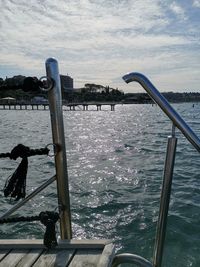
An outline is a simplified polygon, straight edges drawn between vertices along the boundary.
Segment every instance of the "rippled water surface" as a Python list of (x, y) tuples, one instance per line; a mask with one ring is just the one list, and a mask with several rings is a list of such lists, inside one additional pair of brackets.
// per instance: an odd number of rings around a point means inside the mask
[[(152, 258), (157, 218), (158, 214), (160, 193), (167, 140), (167, 136), (171, 134), (171, 124), (168, 120), (155, 105), (117, 105), (114, 112), (105, 106), (103, 111), (97, 111), (95, 106), (88, 111), (64, 111), (64, 118), (70, 189), (73, 234), (74, 238), (108, 238), (114, 240), (117, 252), (128, 252), (138, 254), (151, 260)], [(163, 260), (163, 266), (196, 267), (200, 266), (200, 178), (199, 167), (200, 159), (199, 154), (177, 129), (178, 142), (167, 230), (165, 250)], [(47, 144), (52, 142), (50, 120), (48, 111), (6, 111), (0, 110), (1, 125), (0, 144), (0, 153), (10, 152), (13, 147), (19, 143), (35, 148), (43, 147)], [(54, 174), (54, 159), (44, 156), (29, 157), (29, 167), (27, 181), (27, 193), (31, 192), (43, 182)], [(14, 214), (19, 215), (32, 215), (44, 210), (52, 210), (57, 208), (56, 193), (56, 188), (54, 183)], [(26, 224), (20, 223), (0, 226), (0, 238), (42, 238), (44, 230), (42, 226), (37, 223)], [(200, 137), (200, 104), (183, 104), (173, 105)], [(8, 159), (0, 159), (0, 187), (3, 188), (7, 177), (13, 173), (19, 163)], [(5, 199), (0, 191), (1, 214), (14, 205), (9, 199)]]

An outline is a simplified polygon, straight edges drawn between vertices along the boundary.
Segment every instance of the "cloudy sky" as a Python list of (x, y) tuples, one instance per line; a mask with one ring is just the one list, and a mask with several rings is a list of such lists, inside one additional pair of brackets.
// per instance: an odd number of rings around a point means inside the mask
[(59, 63), (60, 74), (68, 74), (74, 78), (75, 87), (80, 87), (87, 83), (95, 83), (121, 89), (126, 92), (135, 92), (144, 91), (136, 82), (126, 85), (121, 78), (125, 73), (135, 71), (140, 72), (147, 76), (160, 91), (200, 91), (200, 0), (94, 0), (0, 0), (1, 15), (0, 20), (0, 77), (4, 78), (20, 74), (27, 76), (35, 76), (39, 77), (45, 75), (44, 61), (49, 57), (55, 57)]

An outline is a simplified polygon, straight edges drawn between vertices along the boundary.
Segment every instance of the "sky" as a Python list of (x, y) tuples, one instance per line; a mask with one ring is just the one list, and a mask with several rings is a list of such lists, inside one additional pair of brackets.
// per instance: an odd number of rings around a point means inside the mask
[(200, 92), (200, 0), (89, 0), (0, 0), (0, 8), (1, 12), (0, 21), (0, 77), (4, 79), (16, 75), (35, 76), (39, 78), (45, 75), (45, 60), (51, 56), (58, 60), (60, 75), (70, 75), (74, 80), (74, 87), (78, 88), (83, 87), (85, 83), (94, 83), (117, 88), (125, 92), (143, 92), (143, 88), (137, 83), (126, 84), (122, 79), (123, 74), (135, 71), (143, 74), (148, 77), (157, 89), (162, 92)]

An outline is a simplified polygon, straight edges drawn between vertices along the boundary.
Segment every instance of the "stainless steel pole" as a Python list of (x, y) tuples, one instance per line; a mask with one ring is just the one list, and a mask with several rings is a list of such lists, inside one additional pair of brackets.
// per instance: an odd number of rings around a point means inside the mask
[(153, 266), (156, 267), (160, 267), (162, 262), (162, 258), (166, 232), (167, 220), (169, 205), (171, 191), (171, 187), (173, 175), (173, 171), (175, 159), (176, 150), (177, 138), (174, 136), (169, 136), (168, 139), (167, 151), (166, 156), (164, 169), (163, 180), (163, 181), (160, 204), (159, 216), (157, 226), (156, 236), (155, 243), (153, 261)]
[(154, 86), (143, 74), (135, 72), (134, 72), (124, 75), (123, 78), (126, 83), (131, 83), (129, 82), (135, 81), (141, 84), (141, 85), (146, 91), (149, 95), (159, 106), (163, 111), (170, 119), (177, 128), (179, 128), (184, 135), (193, 146), (200, 152), (200, 140), (198, 137), (189, 126), (183, 119), (174, 109), (169, 103), (167, 100)]
[(115, 256), (112, 263), (112, 267), (116, 267), (122, 264), (127, 263), (133, 264), (140, 267), (153, 267), (153, 265), (149, 261), (142, 257), (134, 254), (124, 253), (116, 255)]
[(48, 93), (49, 107), (50, 111), (51, 121), (52, 128), (53, 142), (56, 146), (55, 161), (57, 182), (58, 200), (60, 216), (60, 223), (61, 239), (71, 239), (72, 237), (71, 221), (70, 202), (69, 191), (68, 178), (67, 165), (66, 152), (64, 130), (62, 105), (60, 77), (58, 67), (58, 62), (53, 58), (49, 58), (46, 62), (46, 69), (47, 77), (55, 82), (54, 83), (53, 87)]

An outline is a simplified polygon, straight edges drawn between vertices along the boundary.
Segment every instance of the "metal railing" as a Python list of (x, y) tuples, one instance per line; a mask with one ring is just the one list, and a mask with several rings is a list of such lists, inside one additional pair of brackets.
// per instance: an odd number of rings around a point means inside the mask
[(63, 118), (62, 103), (61, 88), (59, 72), (58, 65), (57, 61), (53, 58), (49, 58), (46, 62), (47, 79), (53, 80), (53, 88), (48, 91), (49, 109), (50, 109), (51, 121), (52, 128), (53, 144), (56, 145), (55, 162), (57, 182), (58, 200), (59, 209), (60, 217), (60, 221), (61, 239), (72, 239), (71, 220), (70, 204), (69, 193), (68, 176), (67, 167), (66, 153), (65, 142), (64, 129)]
[(116, 267), (120, 265), (121, 264), (125, 263), (129, 263), (142, 267), (152, 267), (152, 266), (151, 262), (150, 262), (144, 258), (140, 256), (133, 254), (125, 253), (121, 253), (123, 254), (116, 255), (112, 263), (112, 267)]
[[(127, 253), (116, 255), (111, 266), (115, 267), (123, 263), (132, 263), (142, 267), (161, 267), (166, 229), (172, 181), (176, 150), (177, 139), (175, 136), (175, 127), (179, 128), (180, 130), (193, 146), (200, 152), (200, 140), (192, 130), (177, 112), (173, 108), (164, 97), (144, 75), (134, 72), (125, 75), (123, 78), (127, 83), (134, 81), (139, 82), (147, 92), (152, 99), (158, 104), (163, 111), (170, 119), (173, 123), (172, 132), (172, 136), (168, 136), (168, 142), (163, 177), (159, 215), (157, 226), (153, 259), (153, 264), (147, 260), (137, 255)], [(3, 219), (9, 216), (15, 211), (21, 207), (55, 180), (57, 181), (58, 198), (58, 202), (60, 217), (60, 221), (61, 239), (72, 239), (70, 206), (69, 191), (67, 167), (65, 141), (63, 121), (61, 91), (60, 80), (57, 61), (50, 57), (46, 62), (47, 81), (52, 81), (53, 86), (48, 91), (48, 97), (50, 110), (52, 129), (53, 144), (54, 144), (56, 175), (52, 177), (24, 199), (2, 215), (0, 219)]]
[(60, 231), (61, 239), (71, 239), (72, 237), (71, 221), (70, 202), (69, 196), (68, 175), (67, 168), (66, 151), (65, 144), (64, 127), (63, 120), (62, 103), (61, 90), (60, 79), (57, 61), (53, 58), (46, 59), (46, 75), (47, 83), (51, 83), (51, 87), (49, 84), (49, 89), (46, 89), (48, 96), (50, 113), (52, 130), (52, 135), (54, 150), (54, 154), (56, 174), (36, 189), (29, 195), (25, 199), (18, 203), (9, 210), (4, 213), (0, 218), (1, 219), (5, 219), (21, 207), (27, 202), (35, 196), (49, 185), (56, 180), (57, 184), (58, 206), (60, 218)]
[(123, 76), (123, 78), (126, 83), (131, 83), (129, 82), (135, 81), (141, 84), (141, 85), (146, 91), (150, 97), (154, 100), (156, 104), (158, 104), (165, 114), (166, 114), (176, 127), (180, 129), (180, 130), (183, 134), (194, 147), (200, 152), (200, 140), (190, 127), (188, 125), (169, 103), (165, 97), (159, 92), (149, 80), (149, 79), (142, 74), (140, 73), (133, 72)]
[(172, 129), (172, 135), (168, 137), (168, 141), (163, 176), (163, 181), (161, 193), (160, 205), (155, 241), (153, 260), (153, 263), (147, 262), (142, 257), (142, 260), (139, 256), (132, 254), (120, 254), (115, 256), (113, 263), (113, 267), (117, 266), (122, 263), (132, 263), (142, 267), (151, 266), (157, 267), (161, 267), (162, 262), (162, 258), (164, 247), (165, 238), (170, 198), (172, 181), (176, 150), (177, 140), (175, 136), (175, 127), (177, 127), (194, 147), (200, 152), (200, 140), (197, 136), (193, 131), (182, 118), (173, 108), (166, 99), (154, 86), (143, 74), (133, 72), (122, 76), (126, 83), (130, 82), (135, 81), (141, 84), (148, 94), (154, 101), (163, 111), (169, 118), (173, 122)]

